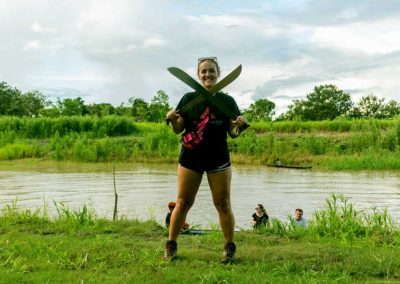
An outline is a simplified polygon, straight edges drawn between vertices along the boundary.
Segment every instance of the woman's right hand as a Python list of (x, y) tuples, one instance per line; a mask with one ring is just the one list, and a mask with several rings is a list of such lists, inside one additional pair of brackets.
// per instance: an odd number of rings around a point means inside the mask
[(174, 109), (171, 109), (171, 110), (167, 112), (166, 117), (167, 122), (169, 121), (171, 122), (171, 126), (174, 132), (178, 134), (182, 132), (184, 128), (184, 120), (182, 116)]
[(177, 121), (180, 116), (176, 111), (175, 109), (171, 109), (171, 110), (167, 112), (166, 117), (166, 119), (172, 122), (173, 122)]

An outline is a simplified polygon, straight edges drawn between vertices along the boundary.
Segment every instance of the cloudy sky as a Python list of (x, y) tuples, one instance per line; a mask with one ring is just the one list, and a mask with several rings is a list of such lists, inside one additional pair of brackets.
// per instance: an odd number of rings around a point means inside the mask
[(235, 98), (242, 109), (247, 107), (257, 99), (266, 98), (276, 103), (276, 113), (284, 112), (293, 99), (305, 97), (318, 84), (332, 83), (351, 94), (353, 101), (371, 93), (388, 101), (392, 99), (400, 100), (400, 0), (291, 0), (247, 1), (136, 0), (0, 0), (0, 80), (23, 91), (39, 90), (51, 99), (81, 96), (87, 102), (110, 102), (116, 106), (132, 97), (140, 97), (149, 102), (159, 89), (165, 90), (169, 96), (171, 104), (176, 104), (183, 93), (191, 90), (167, 72), (166, 67), (177, 66), (196, 76), (197, 58), (205, 56), (217, 56), (222, 68), (222, 77), (240, 64), (244, 66), (241, 76), (225, 90)]

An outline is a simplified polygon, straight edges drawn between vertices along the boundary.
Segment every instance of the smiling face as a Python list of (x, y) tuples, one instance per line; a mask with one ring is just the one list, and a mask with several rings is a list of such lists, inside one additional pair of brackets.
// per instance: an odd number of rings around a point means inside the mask
[(218, 68), (215, 62), (211, 60), (206, 60), (201, 62), (200, 61), (198, 68), (198, 76), (202, 84), (205, 88), (209, 90), (210, 89), (214, 86), (216, 85), (218, 76), (219, 75)]

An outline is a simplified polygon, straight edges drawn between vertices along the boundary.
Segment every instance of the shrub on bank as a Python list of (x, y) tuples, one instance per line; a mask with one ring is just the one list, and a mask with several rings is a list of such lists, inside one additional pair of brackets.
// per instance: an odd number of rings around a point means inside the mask
[[(274, 160), (279, 158), (284, 165), (311, 165), (315, 168), (334, 169), (400, 169), (399, 165), (390, 156), (398, 157), (400, 153), (400, 118), (391, 120), (351, 120), (339, 119), (332, 121), (316, 121), (310, 122), (288, 121), (254, 123), (237, 139), (228, 139), (228, 144), (231, 150), (233, 162), (272, 165)], [(0, 117), (0, 159), (49, 158), (60, 161), (69, 160), (88, 162), (127, 161), (154, 161), (175, 162), (179, 152), (180, 138), (166, 124), (144, 122), (139, 124), (128, 117), (93, 117), (26, 118)], [(347, 164), (339, 165), (345, 160)]]

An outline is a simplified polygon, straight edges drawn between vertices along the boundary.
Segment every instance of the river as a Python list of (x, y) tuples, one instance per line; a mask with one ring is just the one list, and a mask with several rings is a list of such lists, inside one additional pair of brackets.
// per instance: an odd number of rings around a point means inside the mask
[[(250, 228), (249, 221), (257, 203), (263, 204), (270, 216), (285, 221), (288, 214), (292, 214), (295, 208), (303, 208), (305, 218), (311, 218), (315, 210), (321, 209), (325, 204), (325, 200), (330, 197), (330, 193), (343, 194), (350, 198), (351, 202), (356, 204), (356, 208), (369, 211), (374, 207), (381, 209), (387, 207), (390, 214), (395, 220), (400, 221), (400, 173), (387, 171), (369, 172), (332, 172), (235, 165), (233, 169), (232, 186), (232, 204), (235, 215), (237, 228)], [(0, 208), (17, 200), (18, 208), (42, 208), (46, 203), (51, 216), (56, 214), (54, 203), (62, 203), (69, 208), (75, 210), (80, 208), (85, 204), (96, 212), (96, 216), (112, 218), (114, 202), (114, 191), (112, 165), (96, 164), (87, 165), (59, 163), (26, 165), (17, 169), (3, 165), (0, 168)], [(175, 199), (177, 186), (176, 165), (168, 164), (133, 164), (131, 165), (116, 165), (116, 186), (119, 197), (118, 210), (119, 216), (142, 219), (155, 218), (160, 224), (164, 224), (164, 217), (167, 212), (167, 203)], [(216, 210), (214, 209), (206, 177), (204, 177), (194, 205), (186, 220), (192, 225), (196, 224), (207, 228), (218, 222)]]

